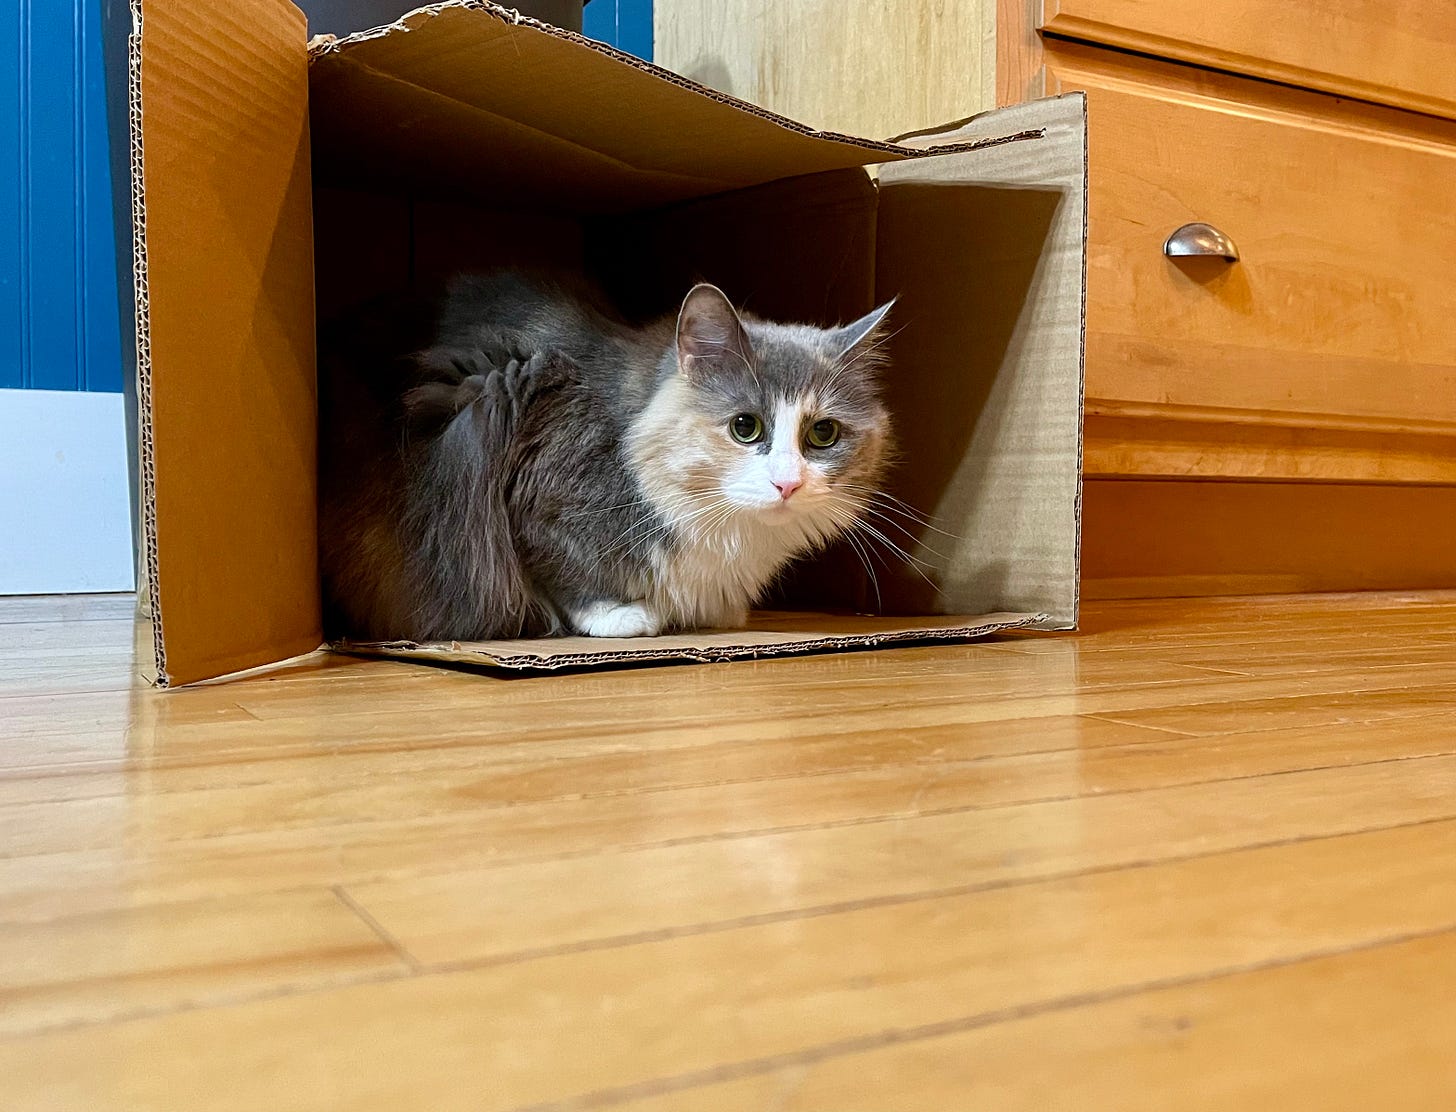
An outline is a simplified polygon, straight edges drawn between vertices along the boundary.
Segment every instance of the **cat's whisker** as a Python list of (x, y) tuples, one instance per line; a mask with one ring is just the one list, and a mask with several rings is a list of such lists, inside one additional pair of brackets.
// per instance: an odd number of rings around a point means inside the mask
[(687, 531), (689, 540), (696, 540), (696, 522), (721, 506), (721, 496), (711, 493), (706, 505), (699, 505), (688, 513), (680, 516), (676, 515), (658, 522), (645, 536), (637, 540), (622, 558), (622, 563), (643, 551), (649, 550), (652, 544), (675, 532)]
[(883, 611), (883, 603), (877, 577), (875, 573), (870, 559), (863, 548), (859, 539), (850, 532), (845, 534), (846, 540), (864, 567), (875, 594), (877, 612)]
[[(589, 511), (581, 516), (594, 516), (644, 506), (653, 506), (653, 501), (647, 497), (643, 496), (632, 501)], [(702, 492), (677, 492), (670, 497), (676, 501), (687, 502), (718, 496), (712, 490)]]
[(882, 545), (915, 571), (922, 579), (938, 593), (943, 593), (938, 585), (931, 580), (924, 569), (936, 570), (933, 565), (913, 555), (905, 550), (871, 522), (865, 520), (857, 515), (866, 507), (858, 506), (841, 496), (840, 507), (852, 507), (856, 516), (847, 533), (860, 532), (865, 540), (873, 540)]
[(918, 545), (926, 551), (944, 561), (949, 560), (948, 556), (926, 543), (922, 539), (891, 517), (872, 506), (866, 506), (864, 512), (883, 522), (889, 527), (896, 529), (912, 543)]
[(918, 567), (935, 568), (930, 562), (912, 554), (906, 550), (874, 524), (861, 518), (859, 522), (859, 527), (898, 555), (907, 562)]
[(873, 568), (873, 560), (861, 539), (855, 536), (854, 527), (858, 524), (857, 509), (848, 501), (830, 502), (827, 511), (829, 516), (839, 530), (835, 536), (823, 538), (824, 543), (834, 539), (844, 539), (864, 568), (875, 593), (877, 611), (884, 609), (877, 577)]
[(861, 520), (856, 526), (865, 532), (866, 536), (877, 541), (902, 559), (904, 563), (914, 571), (938, 594), (943, 594), (942, 590), (926, 573), (924, 568), (928, 567), (934, 570), (932, 566), (907, 553), (881, 531)]
[(863, 484), (846, 483), (842, 485), (842, 489), (860, 492), (870, 497), (878, 498), (904, 508), (908, 512), (919, 516), (923, 514), (918, 508), (887, 491), (876, 487)]
[(631, 529), (643, 524), (671, 528), (672, 516), (663, 517), (659, 516), (664, 510), (669, 515), (674, 515), (690, 509), (699, 504), (710, 502), (718, 497), (717, 492), (680, 492), (659, 499), (657, 506), (646, 499), (630, 504), (628, 508), (638, 505), (648, 506), (657, 511), (655, 515), (644, 522), (633, 522)]
[(950, 532), (937, 526), (925, 515), (914, 507), (893, 495), (867, 487), (855, 485), (844, 485), (842, 489), (862, 494), (879, 508), (892, 513), (898, 513), (917, 526), (925, 528), (951, 539), (958, 541), (964, 539), (960, 535)]

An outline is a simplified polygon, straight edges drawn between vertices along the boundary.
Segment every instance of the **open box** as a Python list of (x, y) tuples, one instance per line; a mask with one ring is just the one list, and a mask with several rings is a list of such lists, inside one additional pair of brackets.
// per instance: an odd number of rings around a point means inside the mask
[(287, 0), (132, 0), (131, 121), (141, 497), (149, 679), (165, 687), (228, 674), (314, 650), (323, 640), (317, 557), (317, 325), (369, 297), (426, 283), (458, 269), (526, 261), (585, 269), (632, 313), (672, 307), (693, 278), (706, 277), (759, 315), (827, 324), (860, 316), (877, 302), (898, 295), (888, 391), (903, 458), (890, 487), (945, 531), (911, 541), (929, 582), (911, 568), (883, 568), (876, 584), (832, 556), (794, 580), (781, 610), (740, 631), (616, 641), (576, 638), (482, 644), (349, 646), (390, 655), (540, 669), (652, 659), (704, 660), (976, 636), (1011, 627), (1073, 628), (1077, 613), (1085, 244), (1085, 103), (1079, 94), (1016, 106), (892, 144), (814, 132), (592, 42), (479, 0), (432, 4), (385, 28), (307, 44), (304, 18)]

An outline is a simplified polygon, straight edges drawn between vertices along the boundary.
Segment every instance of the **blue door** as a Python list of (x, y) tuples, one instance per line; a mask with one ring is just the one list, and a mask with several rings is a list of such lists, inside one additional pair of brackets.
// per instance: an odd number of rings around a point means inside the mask
[(122, 389), (114, 233), (99, 0), (18, 0), (18, 8), (0, 16), (0, 388), (117, 392)]
[(122, 389), (122, 359), (102, 25), (102, 0), (12, 0), (0, 3), (0, 593), (125, 590), (132, 586), (132, 554)]
[(583, 33), (648, 61), (653, 58), (653, 11), (652, 0), (588, 0), (583, 11)]

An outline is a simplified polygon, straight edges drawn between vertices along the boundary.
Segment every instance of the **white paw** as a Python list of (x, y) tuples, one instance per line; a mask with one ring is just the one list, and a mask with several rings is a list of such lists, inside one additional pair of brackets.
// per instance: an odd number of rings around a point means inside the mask
[(655, 615), (644, 605), (639, 603), (621, 604), (603, 601), (591, 604), (574, 614), (576, 626), (588, 636), (598, 637), (625, 638), (654, 636), (659, 632), (660, 624)]

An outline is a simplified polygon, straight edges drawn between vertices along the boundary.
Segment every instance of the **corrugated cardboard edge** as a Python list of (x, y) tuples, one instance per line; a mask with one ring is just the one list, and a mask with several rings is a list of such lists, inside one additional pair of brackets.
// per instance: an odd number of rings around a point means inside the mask
[(1046, 614), (1011, 615), (990, 615), (984, 620), (974, 620), (969, 624), (807, 637), (786, 636), (782, 642), (753, 644), (725, 642), (692, 644), (653, 648), (609, 649), (598, 652), (538, 652), (470, 647), (459, 642), (430, 643), (396, 642), (360, 643), (339, 641), (327, 647), (344, 654), (507, 669), (515, 671), (556, 671), (561, 669), (661, 662), (712, 663), (916, 644), (974, 641), (1007, 630), (1037, 627), (1048, 619)]
[(712, 89), (683, 76), (594, 39), (527, 16), (514, 9), (486, 0), (444, 0), (412, 10), (393, 22), (343, 36), (317, 35), (308, 45), (310, 66), (325, 56), (346, 52), (350, 47), (393, 34), (409, 33), (417, 26), (447, 10), (477, 11), (509, 25), (528, 27), (607, 56), (620, 63), (715, 102), (723, 104), (805, 136), (849, 146), (883, 160), (899, 160), (966, 151), (1043, 137), (1041, 129), (929, 149), (904, 147), (893, 141), (871, 140), (842, 133), (819, 130), (746, 101)]
[(1076, 631), (1080, 621), (1083, 515), (1085, 436), (1085, 424), (1088, 274), (1090, 195), (1088, 119), (1087, 94), (1082, 91), (1071, 91), (1049, 99), (1074, 99), (1080, 102), (1082, 119), (1082, 226), (1081, 249), (1081, 289), (1078, 378), (1077, 427), (1077, 485), (1073, 509), (1076, 542), (1074, 552), (1073, 605), (1070, 623), (1046, 621), (1034, 628), (1056, 632)]
[(150, 620), (152, 652), (141, 664), (145, 679), (161, 688), (169, 687), (163, 635), (157, 552), (156, 483), (153, 431), (151, 345), (142, 115), (143, 13), (141, 0), (129, 0), (132, 24), (128, 42), (128, 87), (133, 245), (133, 278), (135, 301), (135, 336), (139, 434), (138, 439), (143, 551), (141, 568), (144, 578), (143, 598), (149, 603), (144, 620)]
[(1077, 541), (1075, 551), (1075, 593), (1071, 630), (1078, 629), (1080, 619), (1082, 550), (1083, 546), (1083, 499), (1085, 484), (1085, 434), (1088, 268), (1090, 215), (1089, 130), (1088, 103), (1086, 93), (1078, 91), (1063, 95), (1079, 97), (1082, 103), (1083, 129), (1083, 195), (1082, 288), (1078, 406), (1078, 433), (1077, 456), (1078, 483), (1075, 504), (1075, 525)]

